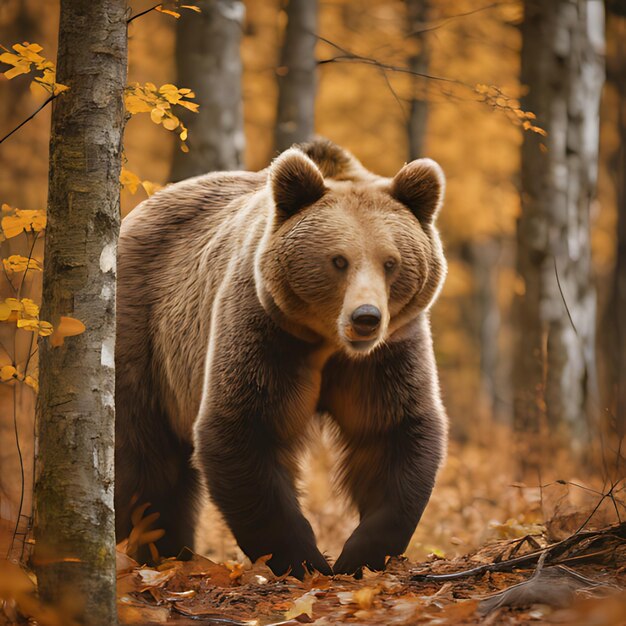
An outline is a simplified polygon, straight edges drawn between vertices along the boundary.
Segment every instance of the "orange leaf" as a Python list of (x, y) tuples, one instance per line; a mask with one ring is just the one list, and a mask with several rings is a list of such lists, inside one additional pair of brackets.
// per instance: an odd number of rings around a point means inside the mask
[(59, 323), (50, 337), (51, 346), (58, 347), (63, 345), (65, 337), (75, 336), (83, 333), (86, 329), (85, 325), (79, 320), (71, 317), (61, 316)]

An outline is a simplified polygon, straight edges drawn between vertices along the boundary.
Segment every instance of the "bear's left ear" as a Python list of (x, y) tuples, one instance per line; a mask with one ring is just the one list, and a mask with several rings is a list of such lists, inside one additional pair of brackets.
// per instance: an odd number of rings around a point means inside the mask
[(390, 193), (394, 198), (408, 207), (421, 223), (429, 224), (433, 222), (442, 204), (445, 186), (445, 177), (441, 168), (435, 161), (427, 158), (421, 158), (413, 161), (405, 165), (391, 181)]
[(314, 162), (300, 150), (290, 148), (284, 152), (271, 164), (269, 176), (271, 191), (278, 212), (285, 218), (289, 217), (320, 199), (327, 191), (322, 174)]

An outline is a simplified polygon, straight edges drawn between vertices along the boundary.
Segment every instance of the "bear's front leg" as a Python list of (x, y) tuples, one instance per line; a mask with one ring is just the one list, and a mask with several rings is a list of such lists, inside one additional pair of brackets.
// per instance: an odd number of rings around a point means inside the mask
[(386, 557), (399, 555), (404, 552), (428, 502), (434, 483), (442, 452), (440, 438), (421, 433), (419, 426), (421, 419), (417, 418), (413, 424), (411, 419), (383, 433), (378, 433), (373, 441), (353, 440), (347, 447), (345, 461), (345, 481), (360, 512), (360, 523), (347, 541), (333, 568), (335, 574), (359, 574), (364, 565), (373, 570), (384, 570)]
[(264, 555), (273, 555), (268, 564), (276, 575), (281, 575), (290, 570), (292, 575), (302, 578), (306, 569), (330, 575), (331, 571), (324, 557), (317, 548), (312, 528), (302, 514), (298, 503), (291, 473), (283, 461), (281, 449), (272, 433), (260, 424), (255, 425), (242, 416), (240, 421), (220, 412), (213, 412), (203, 418), (197, 432), (197, 457), (202, 465), (211, 496), (223, 514), (240, 547), (253, 562)]
[[(223, 333), (224, 347), (218, 343), (214, 350), (207, 377), (207, 387), (195, 428), (195, 461), (201, 466), (212, 499), (219, 508), (242, 550), (253, 561), (263, 556), (272, 554), (268, 564), (278, 576), (290, 571), (292, 575), (302, 578), (306, 569), (331, 575), (331, 569), (318, 548), (312, 528), (301, 512), (294, 483), (296, 464), (294, 457), (305, 435), (309, 421), (313, 415), (319, 391), (319, 380), (316, 389), (298, 355), (303, 347), (291, 345), (294, 341), (271, 328), (265, 330), (265, 340), (242, 346), (240, 331), (238, 349), (225, 348), (238, 344), (233, 337), (232, 344), (227, 335)], [(262, 334), (267, 320), (258, 320), (255, 331)]]
[(324, 371), (322, 405), (339, 425), (345, 452), (343, 463), (343, 480), (360, 513), (360, 523), (346, 543), (333, 568), (335, 573), (358, 574), (364, 566), (377, 570), (384, 569), (386, 557), (403, 554), (430, 498), (438, 469), (445, 453), (447, 430), (446, 415), (440, 402), (433, 357), (427, 341), (424, 348), (417, 338), (400, 344), (388, 344), (367, 358), (359, 361), (337, 356)]

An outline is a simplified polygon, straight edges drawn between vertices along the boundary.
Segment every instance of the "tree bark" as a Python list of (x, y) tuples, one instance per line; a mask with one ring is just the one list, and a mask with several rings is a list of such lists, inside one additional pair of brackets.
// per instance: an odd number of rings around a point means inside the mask
[[(430, 52), (426, 35), (423, 31), (426, 23), (429, 9), (429, 0), (406, 0), (408, 27), (408, 35), (415, 47), (415, 53), (408, 58), (408, 65), (411, 71), (420, 74), (427, 73), (430, 61)], [(428, 105), (423, 93), (424, 89), (424, 79), (417, 76), (412, 76), (412, 93), (408, 123), (408, 161), (424, 156), (424, 143), (428, 112)]]
[(524, 133), (521, 174), (521, 214), (517, 225), (519, 292), (517, 327), (518, 335), (514, 373), (514, 425), (519, 432), (538, 432), (544, 424), (553, 436), (560, 435), (573, 443), (575, 449), (581, 449), (589, 432), (589, 402), (596, 394), (595, 334), (596, 302), (591, 280), (589, 212), (596, 182), (599, 132), (599, 104), (603, 78), (603, 6), (601, 0), (526, 0), (522, 34), (521, 80), (529, 90), (522, 107), (536, 114), (538, 125), (547, 131), (547, 137), (528, 131)]
[(200, 105), (198, 114), (185, 111), (179, 115), (189, 130), (188, 153), (175, 149), (171, 177), (174, 182), (215, 170), (234, 170), (243, 168), (245, 143), (243, 123), (241, 81), (242, 77), (242, 65), (240, 55), (240, 46), (245, 8), (241, 0), (203, 0), (197, 4), (202, 10), (201, 14), (184, 10), (177, 24), (176, 59), (178, 86), (190, 88), (196, 93), (196, 100)]
[(608, 309), (609, 334), (607, 338), (610, 363), (609, 374), (611, 390), (610, 395), (610, 405), (614, 411), (616, 432), (620, 439), (626, 435), (626, 6), (608, 2), (609, 14), (609, 22), (614, 43), (612, 56), (607, 64), (608, 78), (618, 93), (618, 113), (617, 118), (619, 138), (618, 148), (612, 163), (612, 169), (615, 173), (615, 181), (618, 219), (617, 228), (616, 260)]
[(280, 66), (277, 71), (278, 89), (278, 103), (274, 145), (277, 152), (281, 152), (294, 144), (310, 140), (314, 134), (315, 118), (315, 100), (317, 83), (315, 49), (317, 41), (317, 24), (318, 4), (317, 0), (289, 0), (286, 10), (287, 14), (287, 23), (280, 61)]
[(46, 236), (42, 318), (58, 325), (60, 315), (78, 318), (86, 325), (86, 333), (67, 338), (62, 346), (54, 348), (49, 340), (40, 341), (40, 394), (37, 424), (38, 452), (36, 465), (35, 562), (41, 596), (48, 601), (82, 603), (80, 617), (83, 623), (106, 626), (117, 623), (115, 599), (114, 476), (114, 367), (116, 243), (119, 227), (119, 178), (124, 120), (123, 94), (127, 65), (126, 0), (61, 0), (58, 58), (58, 80), (70, 89), (55, 101), (52, 117), (47, 231)]

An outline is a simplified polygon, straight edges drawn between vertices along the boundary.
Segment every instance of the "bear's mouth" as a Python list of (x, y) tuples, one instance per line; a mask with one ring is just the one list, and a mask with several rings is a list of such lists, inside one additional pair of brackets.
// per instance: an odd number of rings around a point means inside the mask
[(369, 350), (376, 344), (378, 340), (377, 337), (369, 340), (350, 340), (349, 343), (350, 347), (356, 351), (361, 352), (365, 352)]

